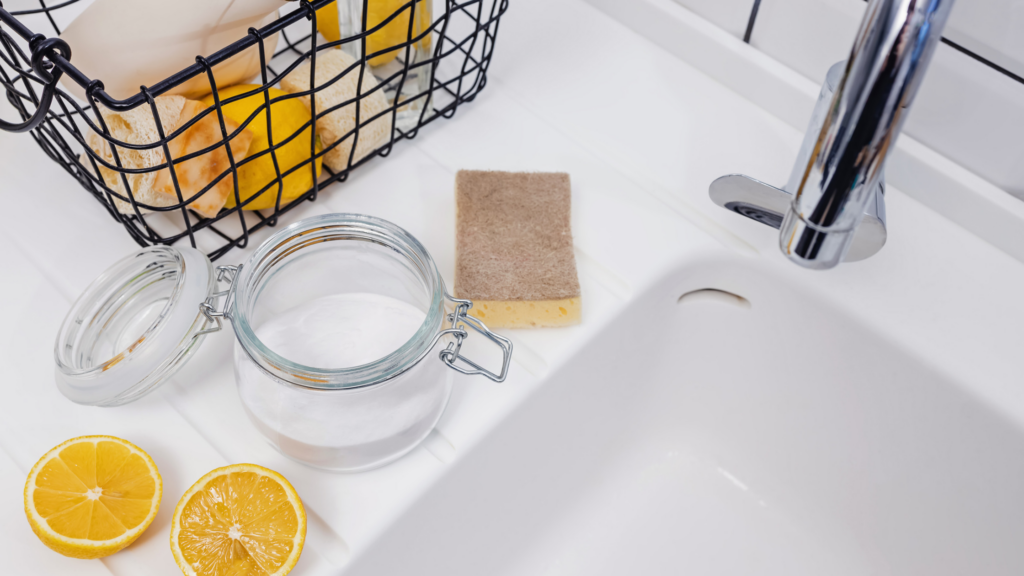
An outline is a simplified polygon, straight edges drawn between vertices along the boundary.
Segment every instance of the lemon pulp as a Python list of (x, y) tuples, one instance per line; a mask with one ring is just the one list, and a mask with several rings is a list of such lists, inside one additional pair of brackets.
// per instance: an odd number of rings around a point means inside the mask
[(159, 507), (162, 485), (156, 466), (144, 451), (122, 439), (104, 436), (87, 436), (73, 439), (53, 449), (41, 458), (30, 473), (25, 490), (26, 514), (35, 533), (48, 546), (64, 555), (81, 558), (96, 558), (109, 555), (127, 546), (139, 536), (153, 520)]
[(251, 464), (239, 464), (214, 470), (198, 481), (179, 501), (172, 523), (171, 546), (176, 560), (184, 573), (199, 576), (242, 575), (263, 576), (282, 576), (290, 571), (297, 561), (304, 544), (306, 521), (304, 509), (295, 491), (284, 477), (274, 471)]

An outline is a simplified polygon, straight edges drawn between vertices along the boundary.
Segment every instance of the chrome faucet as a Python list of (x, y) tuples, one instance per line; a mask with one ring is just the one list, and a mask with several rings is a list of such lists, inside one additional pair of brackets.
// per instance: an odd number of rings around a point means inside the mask
[(723, 176), (712, 183), (708, 193), (719, 206), (780, 229), (780, 249), (792, 261), (807, 268), (830, 269), (840, 262), (864, 259), (879, 251), (885, 243), (884, 169), (886, 157), (893, 146), (936, 47), (954, 0), (870, 0), (848, 59), (832, 67), (823, 86), (788, 183), (781, 189), (740, 174)]

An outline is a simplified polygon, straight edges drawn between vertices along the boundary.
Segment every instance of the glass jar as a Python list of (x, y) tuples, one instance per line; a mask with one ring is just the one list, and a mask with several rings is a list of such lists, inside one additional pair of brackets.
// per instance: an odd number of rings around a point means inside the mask
[[(452, 389), (452, 370), (505, 380), (513, 346), (467, 313), (473, 303), (449, 297), (431, 256), (416, 239), (398, 226), (371, 216), (333, 213), (296, 222), (266, 240), (243, 265), (213, 267), (205, 256), (191, 248), (151, 247), (119, 262), (98, 279), (74, 305), (58, 335), (56, 347), (58, 386), (65, 395), (78, 403), (109, 406), (130, 402), (153, 390), (184, 364), (206, 335), (219, 329), (223, 318), (230, 320), (236, 337), (234, 356), (235, 377), (242, 405), (257, 429), (285, 455), (313, 466), (340, 471), (360, 471), (386, 464), (409, 452), (427, 436), (442, 415)], [(307, 365), (281, 355), (265, 342), (265, 328), (284, 318), (306, 331), (301, 335), (313, 346), (336, 325), (319, 319), (295, 316), (305, 306), (339, 296), (343, 298), (384, 298), (422, 315), (423, 320), (409, 339), (382, 357), (355, 366)], [(502, 348), (503, 362), (499, 373), (489, 372), (459, 353), (470, 328)], [(346, 345), (356, 349), (381, 331), (361, 330)], [(216, 282), (229, 283), (229, 289), (214, 293)], [(326, 346), (327, 359), (334, 348)]]
[(433, 73), (432, 2), (428, 0), (336, 0), (341, 39), (360, 37), (356, 40), (343, 43), (341, 48), (358, 61), (366, 52), (368, 68), (378, 82), (385, 85), (384, 91), (390, 105), (397, 107), (396, 127), (403, 132), (415, 128), (422, 117), (430, 112), (431, 101), (429, 95)]

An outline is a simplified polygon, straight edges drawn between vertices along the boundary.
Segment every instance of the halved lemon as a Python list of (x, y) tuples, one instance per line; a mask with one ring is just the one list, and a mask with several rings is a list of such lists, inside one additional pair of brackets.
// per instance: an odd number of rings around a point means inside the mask
[(66, 556), (91, 559), (108, 556), (128, 546), (150, 525), (158, 511), (162, 493), (162, 480), (155, 463), (145, 452), (130, 442), (112, 436), (84, 436), (71, 439), (47, 452), (30, 471), (24, 491), (25, 511), (32, 529), (45, 545)]
[(296, 565), (303, 547), (306, 531), (306, 516), (301, 500), (289, 482), (279, 473), (254, 464), (237, 464), (213, 470), (198, 481), (180, 498), (173, 516), (170, 540), (171, 550), (179, 567), (187, 576), (284, 576)]

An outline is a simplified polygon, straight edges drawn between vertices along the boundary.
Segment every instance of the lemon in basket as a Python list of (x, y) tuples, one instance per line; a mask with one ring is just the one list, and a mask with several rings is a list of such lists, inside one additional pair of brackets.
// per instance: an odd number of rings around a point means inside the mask
[[(276, 147), (275, 152), (280, 173), (284, 174), (297, 166), (301, 166), (283, 177), (282, 206), (304, 193), (312, 187), (314, 179), (310, 166), (311, 113), (298, 97), (272, 103), (270, 107), (271, 123), (269, 134), (265, 106), (246, 127), (254, 134), (246, 157), (251, 157), (270, 148), (271, 136)], [(275, 207), (279, 187), (273, 159), (269, 153), (238, 167), (239, 197), (243, 202), (259, 192), (259, 196), (244, 206), (246, 210), (271, 209)], [(266, 104), (262, 91), (252, 95), (221, 106), (225, 116), (240, 124), (244, 123), (255, 111)], [(259, 89), (258, 85), (237, 85), (217, 91), (221, 102), (229, 98)], [(289, 93), (273, 88), (269, 88), (270, 99), (281, 98)], [(233, 208), (236, 204), (233, 190), (228, 196), (225, 208)], [(316, 175), (321, 174), (322, 156), (315, 160)], [(214, 106), (213, 94), (202, 100), (205, 105)], [(318, 137), (314, 151), (318, 154), (323, 150)], [(298, 136), (292, 137), (303, 125), (307, 125)], [(291, 138), (285, 145), (279, 144)]]
[(338, 10), (336, 2), (330, 2), (330, 3), (316, 10), (317, 28), (327, 41), (332, 42), (340, 40), (341, 36), (340, 31)]
[(278, 473), (255, 464), (236, 464), (213, 470), (197, 481), (179, 500), (171, 524), (170, 546), (175, 560), (184, 574), (195, 576), (249, 575), (254, 576), (283, 576), (292, 570), (301, 555), (306, 533), (306, 515), (300, 498), (289, 482)]
[[(401, 13), (377, 31), (369, 35), (366, 42), (366, 53), (371, 54), (402, 45), (410, 39), (409, 30), (411, 8), (404, 8)], [(369, 0), (366, 18), (368, 31), (379, 25), (406, 4), (409, 0)], [(411, 39), (420, 36), (429, 28), (431, 21), (428, 2), (424, 0), (418, 0), (415, 5), (415, 22), (412, 30)], [(404, 53), (404, 47), (380, 55), (369, 60), (370, 66), (380, 66), (395, 60), (398, 55)], [(430, 34), (426, 34), (416, 47), (427, 51), (430, 46)]]
[(66, 556), (88, 559), (108, 556), (128, 546), (146, 530), (157, 514), (162, 494), (162, 479), (151, 457), (138, 447), (122, 439), (108, 436), (84, 436), (71, 439), (47, 452), (33, 467), (29, 474), (24, 491), (25, 511), (31, 528), (45, 545)]
[[(402, 12), (380, 29), (366, 37), (366, 54), (372, 54), (404, 44), (409, 37), (410, 8), (406, 7)], [(368, 31), (377, 26), (409, 2), (409, 0), (369, 0), (366, 17)], [(317, 28), (326, 40), (333, 42), (341, 38), (338, 13), (335, 1), (317, 10)], [(425, 0), (418, 0), (415, 5), (415, 24), (412, 31), (413, 38), (423, 35), (428, 29), (431, 23), (429, 3)], [(369, 59), (369, 64), (375, 67), (389, 63), (405, 51), (403, 47)], [(422, 40), (416, 43), (416, 48), (428, 50), (431, 44), (431, 34), (426, 34)]]

